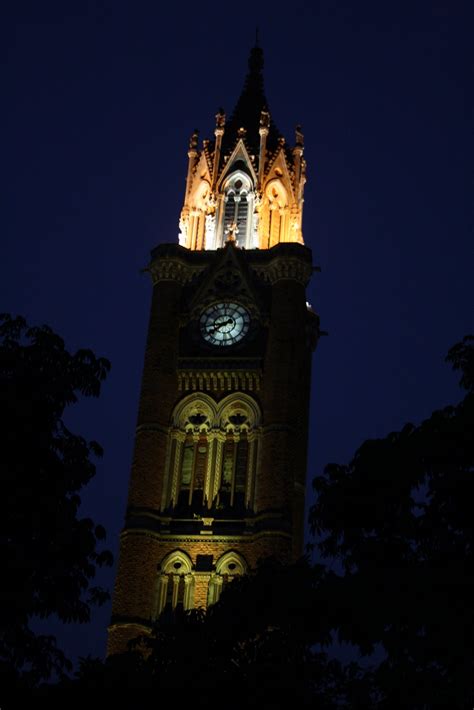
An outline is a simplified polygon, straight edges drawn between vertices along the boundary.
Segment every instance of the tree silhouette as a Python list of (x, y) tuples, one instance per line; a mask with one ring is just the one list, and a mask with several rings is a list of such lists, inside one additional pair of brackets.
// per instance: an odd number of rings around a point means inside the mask
[(219, 601), (207, 610), (163, 612), (150, 635), (143, 636), (132, 643), (130, 652), (110, 657), (105, 664), (93, 659), (83, 659), (77, 681), (68, 683), (79, 690), (133, 688), (192, 693), (202, 706), (215, 701), (216, 697), (225, 698), (226, 706), (235, 707), (245, 702), (257, 707), (279, 707), (283, 697), (288, 697), (299, 707), (314, 701), (321, 710), (368, 708), (371, 695), (370, 679), (354, 664), (345, 665), (334, 659), (330, 660), (324, 648), (330, 644), (332, 619), (329, 600), (326, 596), (327, 582), (333, 575), (319, 566), (312, 566), (304, 559), (293, 565), (283, 565), (275, 560), (265, 560), (252, 575), (237, 578), (226, 587)]
[[(192, 693), (202, 705), (222, 697), (230, 708), (245, 703), (279, 708), (285, 698), (297, 706), (312, 705), (322, 710), (389, 710), (400, 707), (412, 710), (472, 707), (473, 664), (472, 641), (474, 588), (472, 530), (474, 447), (474, 337), (468, 336), (450, 350), (447, 359), (459, 373), (466, 393), (461, 403), (437, 411), (418, 426), (410, 424), (382, 439), (364, 442), (348, 466), (330, 464), (314, 482), (318, 497), (310, 512), (310, 523), (323, 559), (338, 559), (342, 573), (336, 573), (326, 564), (310, 565), (305, 559), (287, 567), (274, 560), (265, 560), (252, 575), (237, 578), (225, 588), (218, 603), (206, 610), (163, 612), (150, 634), (137, 639), (128, 652), (103, 661), (84, 659), (75, 679), (63, 680), (62, 687), (88, 692), (99, 689), (140, 689)], [(364, 666), (338, 660), (331, 645), (335, 635), (372, 659)], [(51, 687), (43, 689), (53, 699), (60, 698)]]
[(450, 350), (446, 359), (461, 373), (461, 385), (468, 391), (460, 403), (435, 412), (418, 426), (410, 424), (382, 439), (365, 441), (348, 465), (329, 464), (322, 475), (313, 480), (318, 498), (309, 515), (312, 531), (319, 536), (319, 549), (325, 557), (337, 558), (343, 564), (344, 574), (334, 586), (333, 610), (339, 618), (338, 629), (340, 639), (356, 644), (365, 653), (370, 653), (378, 645), (383, 648), (384, 656), (375, 673), (375, 682), (381, 693), (379, 707), (463, 707), (470, 704), (474, 673), (472, 644), (474, 583), (472, 510), (474, 493), (474, 336), (467, 336)]
[(0, 544), (2, 559), (2, 582), (0, 589), (0, 684), (33, 685), (40, 679), (70, 666), (65, 655), (56, 645), (54, 637), (33, 633), (31, 622), (34, 617), (47, 617), (55, 613), (60, 620), (85, 622), (89, 619), (91, 604), (101, 604), (108, 596), (104, 590), (91, 584), (98, 567), (111, 564), (111, 554), (106, 550), (99, 551), (100, 542), (105, 538), (105, 530), (88, 518), (79, 516), (80, 492), (96, 473), (92, 458), (102, 455), (101, 447), (94, 441), (88, 442), (67, 428), (63, 420), (64, 408), (77, 402), (80, 395), (97, 397), (111, 364), (103, 358), (98, 358), (89, 350), (79, 350), (74, 354), (68, 353), (62, 339), (47, 327), (28, 327), (24, 319), (3, 314), (0, 318), (0, 334), (1, 448)]

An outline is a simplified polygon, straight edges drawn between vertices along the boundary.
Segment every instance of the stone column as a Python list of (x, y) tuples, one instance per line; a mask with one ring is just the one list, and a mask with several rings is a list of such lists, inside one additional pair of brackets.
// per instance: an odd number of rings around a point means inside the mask
[(185, 206), (187, 207), (189, 203), (189, 195), (191, 190), (193, 179), (193, 173), (194, 167), (196, 163), (198, 155), (197, 147), (198, 143), (198, 132), (196, 129), (193, 133), (190, 139), (189, 145), (188, 156), (188, 169), (186, 181)]
[(167, 591), (167, 587), (169, 582), (168, 575), (163, 573), (159, 575), (158, 579), (156, 601), (153, 617), (156, 619), (158, 618), (164, 608), (166, 603)]
[(187, 573), (184, 578), (185, 584), (185, 588), (183, 604), (185, 610), (194, 608), (194, 577), (192, 573)]

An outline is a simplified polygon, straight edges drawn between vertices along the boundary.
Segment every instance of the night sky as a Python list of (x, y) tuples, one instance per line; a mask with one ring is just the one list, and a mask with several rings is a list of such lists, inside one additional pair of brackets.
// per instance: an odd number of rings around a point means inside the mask
[[(30, 324), (49, 324), (72, 350), (86, 346), (111, 360), (112, 369), (99, 400), (86, 400), (67, 415), (71, 429), (101, 443), (105, 450), (96, 478), (83, 495), (84, 512), (106, 525), (109, 545), (116, 554), (124, 515), (151, 291), (150, 277), (140, 273), (156, 243), (177, 241), (178, 219), (184, 195), (189, 134), (197, 127), (202, 138), (212, 137), (215, 111), (221, 105), (230, 113), (241, 90), (257, 23), (265, 56), (265, 86), (273, 120), (292, 145), (296, 123), (303, 125), (308, 166), (303, 233), (321, 273), (314, 276), (308, 296), (329, 336), (322, 339), (314, 356), (308, 481), (330, 461), (347, 462), (364, 439), (384, 436), (409, 421), (418, 423), (435, 409), (460, 399), (457, 378), (443, 361), (448, 348), (473, 329), (473, 103), (472, 10), (459, 1), (266, 3), (170, 3), (112, 0), (100, 2), (18, 2), (3, 10), (2, 216), (0, 274), (2, 311), (24, 315)], [(92, 625), (59, 631), (60, 643), (73, 655), (103, 655), (110, 607), (94, 612)], [(111, 590), (116, 568), (102, 576)], [(42, 628), (59, 632), (50, 621)]]

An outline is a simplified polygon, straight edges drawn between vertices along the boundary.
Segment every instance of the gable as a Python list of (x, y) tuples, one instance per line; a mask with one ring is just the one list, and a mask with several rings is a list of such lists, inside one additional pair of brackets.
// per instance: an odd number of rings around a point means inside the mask
[(243, 140), (240, 138), (233, 152), (227, 161), (222, 171), (217, 184), (217, 189), (220, 192), (225, 181), (235, 170), (244, 170), (250, 177), (255, 187), (258, 179), (249, 154)]
[(216, 257), (208, 272), (204, 277), (202, 282), (188, 301), (189, 315), (192, 319), (207, 305), (219, 300), (232, 298), (246, 306), (252, 313), (262, 312), (263, 308), (262, 299), (253, 277), (245, 261), (241, 256), (239, 248), (231, 242), (227, 242), (225, 247), (216, 251)]
[(289, 170), (283, 146), (277, 153), (267, 169), (263, 185), (263, 190), (265, 190), (267, 184), (273, 180), (278, 180), (282, 183), (288, 194), (289, 202), (294, 202), (295, 200), (292, 177)]

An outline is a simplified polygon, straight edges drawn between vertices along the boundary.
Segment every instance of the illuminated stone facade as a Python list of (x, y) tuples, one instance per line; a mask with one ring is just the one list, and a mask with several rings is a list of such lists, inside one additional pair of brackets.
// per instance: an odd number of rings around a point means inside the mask
[(263, 90), (261, 49), (252, 49), (245, 86), (229, 122), (221, 110), (217, 115), (214, 142), (205, 141), (199, 151), (196, 133), (191, 138), (185, 199), (180, 221), (179, 244), (161, 244), (153, 250), (149, 270), (154, 284), (125, 526), (122, 534), (109, 637), (109, 654), (125, 649), (126, 642), (146, 630), (164, 609), (204, 607), (217, 601), (224, 585), (236, 575), (251, 572), (263, 557), (274, 556), (289, 562), (302, 554), (311, 359), (319, 334), (319, 319), (306, 300), (305, 289), (313, 270), (310, 250), (303, 243), (301, 227), (305, 168), (302, 132), (297, 128), (295, 148), (288, 148), (271, 119)]
[(295, 145), (290, 149), (271, 119), (263, 89), (263, 57), (260, 48), (254, 48), (249, 61), (249, 71), (243, 91), (228, 123), (222, 110), (217, 114), (213, 141), (204, 140), (201, 150), (198, 149), (198, 135), (196, 131), (191, 137), (188, 154), (189, 158), (185, 198), (179, 225), (179, 244), (193, 250), (214, 250), (223, 246), (230, 235), (234, 237), (238, 246), (247, 249), (268, 249), (282, 242), (295, 242), (303, 244), (302, 229), (303, 194), (306, 177), (306, 164), (303, 157), (304, 141), (300, 126), (296, 128)]

